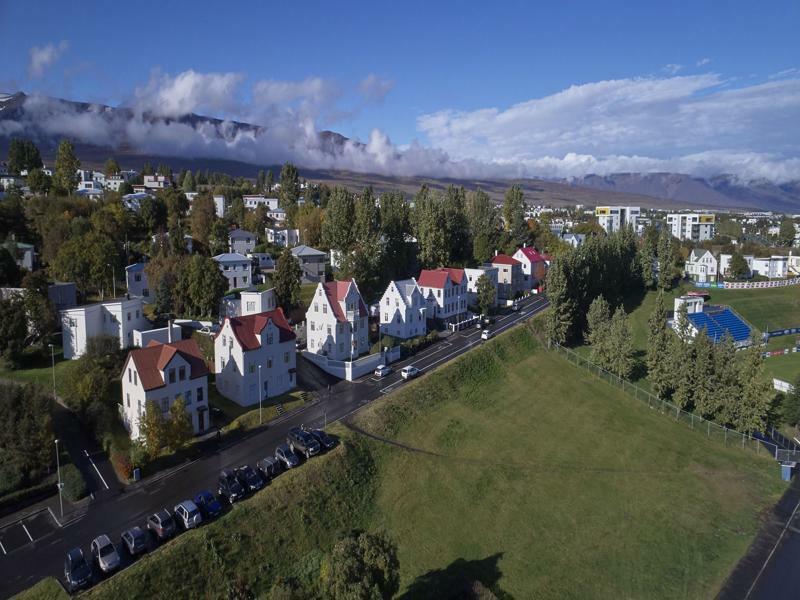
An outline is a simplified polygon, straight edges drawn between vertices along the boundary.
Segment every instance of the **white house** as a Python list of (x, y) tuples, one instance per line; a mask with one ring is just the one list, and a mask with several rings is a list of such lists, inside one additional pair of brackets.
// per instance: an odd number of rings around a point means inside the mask
[(299, 229), (295, 229), (281, 228), (277, 227), (273, 228), (265, 228), (265, 232), (268, 243), (272, 244), (279, 247), (293, 247), (299, 244)]
[(543, 281), (546, 275), (547, 267), (547, 260), (546, 256), (538, 252), (534, 247), (528, 246), (523, 246), (514, 253), (513, 258), (520, 262), (523, 275), (523, 285), (526, 290), (530, 290), (538, 287)]
[(253, 266), (262, 271), (269, 271), (275, 269), (275, 261), (273, 257), (270, 253), (260, 252), (257, 253), (253, 252), (249, 252), (245, 255), (253, 261)]
[(166, 189), (172, 186), (172, 182), (171, 177), (159, 175), (143, 175), (143, 184), (146, 189)]
[(101, 336), (112, 336), (118, 338), (121, 349), (134, 346), (133, 330), (149, 330), (150, 324), (143, 314), (143, 303), (141, 298), (119, 299), (77, 307), (61, 311), (62, 340), (64, 359), (77, 359), (86, 352), (87, 344), (90, 339)]
[(440, 268), (432, 270), (422, 270), (417, 281), (427, 302), (427, 318), (450, 322), (460, 321), (462, 317), (466, 316), (468, 299), (467, 290), (467, 279), (463, 269), (455, 268)]
[(344, 280), (318, 284), (306, 315), (306, 337), (308, 351), (318, 354), (324, 354), (329, 358), (335, 360), (347, 360), (368, 352), (368, 312), (355, 280)]
[(708, 213), (703, 214), (695, 213), (672, 213), (667, 215), (667, 223), (673, 236), (681, 240), (690, 241), (700, 241), (711, 240), (715, 234), (715, 215)]
[(693, 249), (690, 254), (685, 263), (685, 275), (694, 281), (699, 282), (713, 282), (717, 280), (718, 268), (718, 261), (709, 250), (699, 249)]
[(270, 311), (239, 317), (226, 317), (215, 339), (215, 369), (217, 390), (224, 396), (242, 406), (257, 404), (262, 400), (288, 392), (296, 385), (296, 358), (295, 335), (281, 308)]
[(218, 263), (221, 272), (228, 281), (228, 290), (249, 287), (252, 282), (252, 276), (251, 272), (252, 264), (251, 260), (246, 256), (236, 253), (223, 253), (212, 258)]
[[(786, 278), (789, 274), (789, 257), (786, 256), (774, 255), (770, 257), (759, 258), (752, 255), (744, 255), (743, 257), (750, 271), (749, 276), (758, 275), (772, 279), (781, 278)], [(728, 276), (732, 254), (720, 254), (719, 261), (719, 275)]]
[(236, 253), (246, 255), (254, 250), (257, 241), (255, 234), (245, 230), (239, 229), (234, 229), (229, 232), (228, 237), (230, 253)]
[(497, 292), (498, 288), (498, 267), (491, 265), (484, 265), (474, 268), (465, 268), (464, 270), (467, 281), (467, 302), (468, 306), (478, 306), (477, 293), (477, 281), (483, 275), (487, 275), (495, 290), (495, 300), (492, 306), (497, 306), (498, 300)]
[(415, 279), (409, 279), (390, 282), (379, 303), (380, 323), (380, 330), (383, 335), (388, 335), (402, 339), (408, 339), (426, 334), (426, 316), (427, 304)]
[(327, 258), (327, 253), (305, 245), (297, 245), (291, 249), (291, 253), (298, 262), (301, 268), (303, 280), (314, 282), (323, 281), (325, 277), (325, 266)]
[(281, 207), (277, 207), (272, 209), (268, 210), (267, 215), (268, 217), (277, 223), (283, 223), (286, 219), (286, 213)]
[(121, 413), (124, 425), (132, 440), (140, 438), (140, 423), (151, 400), (164, 415), (168, 419), (170, 406), (179, 397), (183, 398), (192, 423), (194, 434), (201, 434), (211, 426), (208, 416), (208, 390), (207, 379), (208, 369), (199, 347), (194, 339), (165, 343), (151, 342), (147, 347), (134, 350), (129, 353), (122, 371), (122, 402)]
[(585, 234), (571, 233), (562, 233), (561, 238), (565, 242), (574, 248), (576, 248), (580, 246), (584, 243), (586, 236)]
[(262, 291), (243, 291), (238, 294), (233, 294), (222, 298), (220, 310), (220, 315), (232, 317), (244, 316), (271, 311), (277, 309), (277, 300), (274, 288)]
[(223, 218), (225, 213), (226, 206), (225, 197), (221, 195), (214, 195), (213, 200), (215, 208), (216, 216), (219, 218)]
[(265, 206), (269, 211), (278, 208), (278, 198), (268, 198), (261, 195), (243, 195), (242, 200), (246, 209), (254, 209), (260, 205)]
[(598, 206), (595, 210), (595, 215), (600, 225), (607, 233), (611, 233), (629, 225), (634, 226), (641, 212), (640, 207), (630, 206)]
[(141, 298), (146, 303), (151, 303), (153, 300), (149, 286), (148, 278), (145, 269), (146, 263), (139, 262), (126, 267), (126, 283), (128, 294), (131, 296)]

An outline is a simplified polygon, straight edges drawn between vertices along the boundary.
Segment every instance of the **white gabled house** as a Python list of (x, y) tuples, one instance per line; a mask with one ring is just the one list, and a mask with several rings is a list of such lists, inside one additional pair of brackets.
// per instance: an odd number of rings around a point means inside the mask
[(78, 359), (86, 352), (87, 344), (90, 339), (101, 336), (117, 337), (121, 349), (134, 346), (134, 330), (149, 330), (151, 327), (143, 312), (143, 302), (141, 298), (126, 298), (85, 305), (61, 311), (60, 316), (62, 331), (63, 354), (65, 359)]
[(498, 267), (493, 265), (484, 265), (473, 268), (466, 268), (464, 269), (467, 280), (467, 298), (468, 306), (478, 306), (477, 289), (477, 284), (478, 280), (481, 276), (485, 275), (493, 285), (495, 292), (495, 299), (493, 306), (498, 306)]
[(685, 263), (685, 275), (694, 281), (703, 283), (708, 282), (714, 282), (717, 280), (718, 268), (718, 259), (708, 250), (695, 248), (691, 252)]
[(215, 339), (215, 369), (217, 390), (224, 396), (242, 406), (257, 404), (262, 400), (285, 393), (296, 386), (296, 359), (295, 334), (285, 317), (281, 308), (270, 311), (239, 317), (226, 317)]
[(192, 423), (194, 434), (200, 434), (209, 429), (207, 373), (208, 369), (199, 347), (194, 339), (167, 343), (152, 342), (147, 346), (129, 352), (121, 374), (122, 392), (122, 404), (120, 410), (124, 425), (133, 440), (140, 438), (140, 421), (143, 417), (150, 401), (154, 402), (166, 418), (173, 402), (179, 397), (183, 398)]
[(307, 348), (309, 352), (324, 355), (333, 360), (349, 360), (368, 352), (368, 311), (355, 280), (344, 280), (318, 284), (306, 315), (306, 332)]
[(427, 303), (427, 318), (440, 320), (446, 322), (456, 322), (466, 316), (468, 299), (467, 280), (463, 269), (455, 268), (437, 268), (439, 269), (421, 271), (417, 282)]
[(381, 334), (403, 339), (407, 339), (427, 334), (426, 321), (427, 304), (415, 279), (409, 279), (390, 282), (379, 303), (380, 323)]

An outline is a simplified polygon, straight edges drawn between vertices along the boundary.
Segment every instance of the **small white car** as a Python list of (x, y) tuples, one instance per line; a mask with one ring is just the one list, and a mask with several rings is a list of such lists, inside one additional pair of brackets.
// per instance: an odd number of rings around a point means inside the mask
[(393, 371), (389, 366), (381, 364), (376, 367), (374, 374), (377, 378), (382, 378), (387, 376)]
[(416, 377), (420, 374), (420, 370), (413, 366), (405, 366), (401, 371), (401, 377), (406, 380), (412, 379)]
[(174, 507), (174, 513), (177, 519), (186, 530), (197, 527), (202, 521), (202, 516), (198, 508), (194, 502), (190, 500), (185, 500)]
[(91, 551), (92, 555), (98, 564), (103, 573), (110, 573), (117, 569), (120, 565), (120, 556), (115, 546), (107, 535), (103, 534), (94, 539), (91, 544)]
[(494, 335), (492, 331), (488, 329), (484, 329), (481, 334), (481, 339), (483, 340), (487, 340), (491, 339)]

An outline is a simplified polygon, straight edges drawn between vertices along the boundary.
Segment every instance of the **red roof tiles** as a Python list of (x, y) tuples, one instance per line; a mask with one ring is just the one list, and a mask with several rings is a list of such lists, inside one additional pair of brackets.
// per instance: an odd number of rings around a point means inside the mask
[(146, 391), (164, 386), (165, 384), (162, 374), (176, 354), (180, 355), (190, 366), (190, 379), (208, 375), (208, 369), (197, 342), (193, 339), (188, 339), (167, 344), (151, 341), (146, 347), (133, 350), (129, 353), (125, 366), (127, 369), (128, 362), (132, 360), (143, 386)]
[(296, 336), (280, 307), (274, 310), (240, 317), (225, 318), (230, 324), (234, 335), (245, 351), (257, 349), (261, 346), (257, 337), (271, 321), (279, 330), (279, 342), (294, 340)]
[(493, 264), (516, 265), (521, 264), (521, 262), (514, 258), (505, 254), (498, 254), (492, 258), (491, 263)]
[[(337, 321), (342, 322), (347, 322), (346, 316), (340, 302), (344, 302), (351, 285), (355, 282), (351, 279), (346, 280), (326, 282), (323, 286), (326, 295)], [(359, 316), (364, 317), (368, 315), (367, 309), (359, 293)]]
[(460, 285), (464, 278), (464, 270), (459, 268), (439, 268), (431, 270), (422, 270), (416, 283), (421, 287), (438, 288), (444, 288), (446, 284), (448, 276), (455, 285)]

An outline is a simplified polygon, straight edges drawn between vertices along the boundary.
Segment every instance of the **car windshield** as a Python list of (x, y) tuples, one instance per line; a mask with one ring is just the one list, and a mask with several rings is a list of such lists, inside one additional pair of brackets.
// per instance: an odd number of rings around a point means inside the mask
[(109, 544), (102, 546), (99, 551), (99, 553), (101, 557), (105, 557), (114, 554), (115, 550), (112, 544)]
[(169, 527), (173, 526), (173, 521), (172, 516), (168, 516), (170, 517), (164, 518), (160, 521), (163, 527)]
[(84, 555), (75, 553), (77, 554), (70, 555), (69, 560), (70, 567), (73, 569), (77, 569), (81, 567), (86, 564)]
[(196, 510), (190, 510), (188, 514), (189, 518), (193, 518), (198, 515), (198, 510), (194, 509)]

